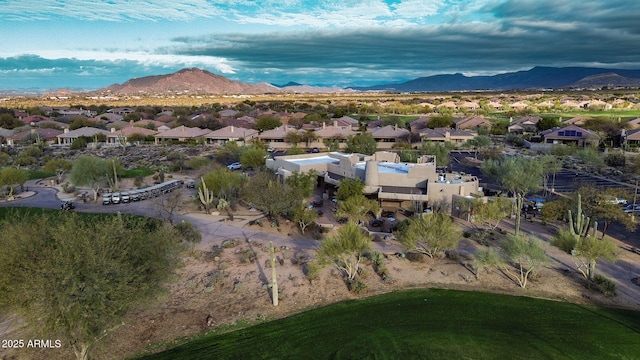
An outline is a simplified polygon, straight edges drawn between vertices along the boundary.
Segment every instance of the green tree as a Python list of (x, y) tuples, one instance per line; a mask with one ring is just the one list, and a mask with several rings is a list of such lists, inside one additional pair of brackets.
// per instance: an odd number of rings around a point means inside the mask
[(576, 256), (580, 263), (576, 266), (581, 273), (589, 282), (593, 282), (595, 275), (596, 265), (599, 260), (607, 260), (613, 262), (617, 261), (617, 247), (613, 241), (609, 238), (598, 239), (594, 236), (588, 236), (579, 240), (576, 245)]
[(261, 168), (265, 166), (265, 159), (268, 155), (266, 151), (262, 148), (253, 146), (243, 148), (240, 157), (240, 161), (244, 167), (251, 167), (255, 169)]
[[(212, 192), (215, 197), (219, 199), (224, 199), (229, 202), (233, 202), (239, 195), (242, 187), (246, 180), (245, 176), (239, 173), (231, 171), (225, 168), (220, 170), (214, 170), (210, 171), (203, 176), (202, 179), (207, 189)], [(200, 184), (198, 188), (203, 188)]]
[(428, 119), (426, 123), (426, 127), (431, 129), (438, 128), (449, 128), (453, 127), (454, 123), (452, 116), (447, 114), (448, 115), (439, 115), (433, 116)]
[(346, 144), (345, 153), (358, 153), (367, 155), (371, 155), (376, 152), (377, 148), (377, 144), (373, 136), (369, 133), (365, 133), (357, 135), (349, 135), (346, 140)]
[(353, 179), (349, 178), (345, 178), (340, 181), (338, 188), (335, 194), (336, 199), (339, 201), (343, 201), (353, 196), (362, 196), (364, 189), (364, 183), (360, 179), (356, 178)]
[(28, 173), (24, 170), (16, 168), (8, 167), (0, 169), (0, 186), (6, 186), (10, 189), (8, 195), (10, 199), (13, 195), (14, 185), (23, 186), (28, 179)]
[(420, 214), (409, 219), (407, 225), (401, 232), (399, 238), (400, 244), (406, 249), (410, 251), (416, 251), (433, 258), (441, 251), (449, 249), (456, 249), (462, 234), (449, 216), (445, 214), (434, 212), (436, 213)]
[(297, 146), (302, 140), (302, 136), (297, 132), (299, 131), (288, 131), (285, 135), (284, 141), (295, 146)]
[(353, 281), (357, 277), (360, 262), (364, 254), (370, 250), (371, 246), (371, 239), (354, 223), (347, 223), (339, 229), (336, 235), (330, 237), (323, 241), (318, 250), (318, 259), (321, 264), (333, 264), (338, 270), (342, 272), (347, 282)]
[(361, 195), (352, 196), (338, 203), (338, 207), (335, 214), (339, 218), (345, 217), (356, 223), (364, 222), (371, 217), (372, 213), (376, 218), (380, 210), (380, 208), (376, 200), (367, 199), (364, 195), (360, 194)]
[(618, 197), (629, 197), (628, 192), (621, 192), (617, 189), (610, 188), (603, 190), (588, 186), (583, 186), (576, 191), (581, 197), (583, 210), (586, 215), (590, 217), (592, 221), (596, 221), (602, 225), (602, 238), (604, 238), (608, 229), (612, 223), (618, 223), (626, 227), (627, 231), (635, 231), (636, 227), (635, 223), (614, 199)]
[(106, 181), (108, 175), (111, 170), (109, 162), (95, 156), (87, 155), (82, 155), (76, 159), (73, 163), (70, 175), (70, 179), (73, 184), (77, 186), (89, 186), (93, 192), (94, 201), (97, 201), (97, 193), (101, 184)]
[(262, 132), (263, 131), (270, 130), (278, 127), (282, 125), (280, 118), (278, 116), (268, 115), (262, 115), (257, 117), (254, 128)]
[(495, 230), (498, 226), (500, 222), (512, 212), (513, 206), (512, 200), (504, 197), (494, 197), (485, 202), (479, 201), (473, 204), (474, 210), (474, 216), (475, 220), (485, 223), (489, 226), (491, 230)]
[(523, 197), (529, 192), (538, 189), (542, 182), (542, 177), (544, 173), (544, 169), (542, 165), (538, 160), (533, 158), (513, 157), (509, 157), (501, 160), (488, 160), (484, 162), (481, 168), (483, 174), (514, 194), (516, 208), (515, 231), (515, 235), (519, 235), (521, 218), (521, 210), (523, 206)]
[(541, 245), (539, 240), (533, 237), (518, 235), (513, 235), (508, 237), (503, 246), (504, 253), (506, 262), (516, 267), (515, 272), (511, 267), (506, 264), (502, 267), (503, 271), (509, 275), (521, 288), (525, 288), (531, 275), (538, 271), (549, 259), (544, 249)]
[(17, 119), (13, 116), (9, 114), (5, 113), (1, 113), (3, 114), (0, 114), (0, 128), (9, 129), (13, 129), (25, 125), (23, 122)]
[(442, 167), (447, 166), (450, 160), (449, 155), (452, 148), (453, 150), (453, 146), (450, 142), (443, 143), (428, 141), (422, 142), (421, 148), (422, 152), (427, 155), (434, 155), (436, 159), (436, 165)]
[(178, 261), (179, 238), (174, 231), (165, 228), (152, 221), (143, 218), (117, 216), (86, 219), (74, 213), (63, 212), (56, 215), (39, 214), (31, 216), (9, 216), (3, 221), (0, 236), (0, 245), (3, 250), (0, 254), (0, 304), (18, 310), (33, 326), (33, 332), (45, 338), (50, 334), (60, 334), (67, 341), (78, 359), (87, 359), (95, 342), (104, 337), (130, 307), (144, 302), (161, 289), (162, 282), (171, 274)]
[(304, 234), (307, 227), (315, 222), (319, 215), (314, 210), (309, 208), (303, 204), (299, 204), (299, 205), (295, 207), (293, 211), (292, 220), (296, 222), (300, 229), (302, 234)]
[(315, 131), (309, 129), (304, 131), (305, 132), (301, 134), (301, 141), (305, 143), (307, 148), (309, 148), (311, 143), (318, 140), (319, 138)]
[(270, 171), (261, 171), (249, 179), (243, 189), (242, 198), (251, 206), (255, 207), (263, 211), (275, 224), (279, 224), (279, 217), (289, 214), (300, 204), (305, 200), (300, 191), (282, 182)]
[(301, 173), (297, 171), (293, 171), (290, 176), (286, 177), (285, 183), (300, 193), (303, 198), (307, 198), (312, 195), (317, 182), (317, 173), (313, 169), (305, 173)]
[(44, 165), (43, 169), (48, 172), (55, 173), (57, 178), (58, 183), (62, 182), (64, 174), (72, 169), (72, 163), (68, 160), (61, 158), (53, 158), (48, 161)]

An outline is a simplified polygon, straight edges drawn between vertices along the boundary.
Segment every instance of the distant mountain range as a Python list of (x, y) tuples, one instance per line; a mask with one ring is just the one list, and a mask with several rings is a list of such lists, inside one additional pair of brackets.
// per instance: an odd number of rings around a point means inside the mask
[(332, 93), (358, 91), (434, 92), (439, 91), (488, 90), (515, 90), (561, 88), (640, 87), (640, 70), (607, 69), (578, 67), (555, 68), (551, 67), (535, 67), (529, 70), (507, 73), (490, 76), (476, 76), (468, 77), (461, 74), (449, 74), (424, 77), (397, 84), (384, 84), (366, 87), (336, 88), (310, 86), (291, 82), (282, 86), (265, 83), (251, 84), (235, 81), (208, 71), (195, 68), (184, 69), (172, 74), (151, 76), (131, 79), (122, 84), (116, 84), (97, 90), (96, 93), (106, 93), (116, 95), (131, 95), (177, 93), (204, 94), (258, 94), (288, 92), (293, 93)]
[(575, 67), (556, 68), (552, 67), (535, 67), (530, 70), (506, 73), (489, 76), (477, 76), (469, 77), (459, 74), (436, 75), (427, 77), (423, 77), (402, 83), (377, 85), (366, 87), (354, 87), (353, 90), (366, 91), (400, 91), (405, 92), (438, 91), (487, 90), (505, 90), (555, 88), (564, 88), (616, 86), (623, 86), (636, 87), (640, 86), (640, 70), (607, 69), (597, 68)]

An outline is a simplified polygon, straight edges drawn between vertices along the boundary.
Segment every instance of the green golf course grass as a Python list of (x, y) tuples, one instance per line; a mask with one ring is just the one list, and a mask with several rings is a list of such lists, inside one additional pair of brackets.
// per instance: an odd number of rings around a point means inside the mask
[(158, 354), (140, 356), (136, 359), (402, 359), (640, 359), (640, 312), (609, 308), (604, 308), (505, 295), (449, 290), (427, 289), (401, 291), (358, 300), (339, 303), (293, 316), (222, 334), (207, 334)]

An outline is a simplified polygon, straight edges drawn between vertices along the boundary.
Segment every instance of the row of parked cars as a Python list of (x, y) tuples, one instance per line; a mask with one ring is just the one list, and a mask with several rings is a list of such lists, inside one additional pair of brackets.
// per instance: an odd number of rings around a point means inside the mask
[(177, 188), (181, 187), (185, 182), (182, 180), (171, 180), (165, 182), (141, 189), (120, 192), (108, 193), (104, 194), (102, 201), (103, 205), (107, 205), (123, 203), (135, 202), (148, 199), (154, 197), (170, 192)]

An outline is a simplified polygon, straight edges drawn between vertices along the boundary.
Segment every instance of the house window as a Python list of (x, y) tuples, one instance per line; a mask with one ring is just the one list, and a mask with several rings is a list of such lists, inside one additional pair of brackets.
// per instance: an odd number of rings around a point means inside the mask
[(565, 136), (565, 131), (559, 131), (558, 134), (558, 136)]

